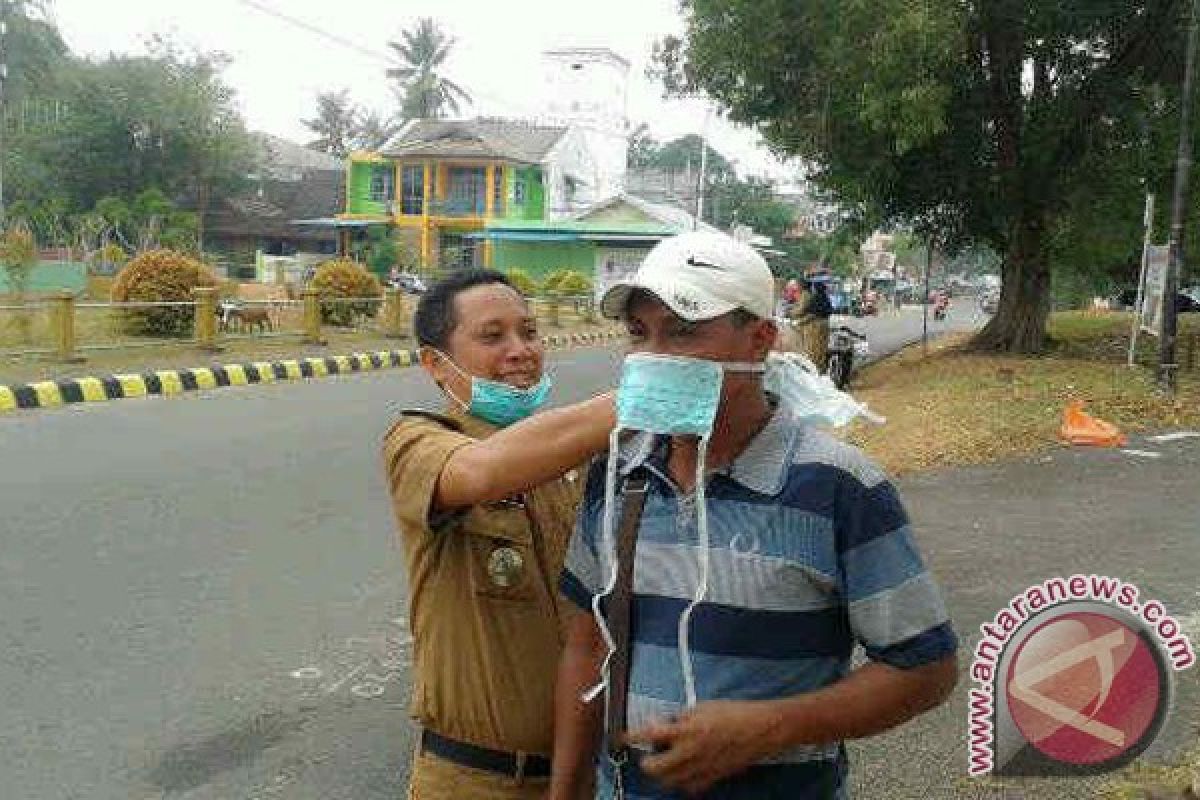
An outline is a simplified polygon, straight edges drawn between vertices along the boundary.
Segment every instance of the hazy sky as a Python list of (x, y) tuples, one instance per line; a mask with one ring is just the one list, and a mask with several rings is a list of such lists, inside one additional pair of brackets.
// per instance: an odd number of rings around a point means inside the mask
[[(76, 53), (102, 56), (111, 52), (141, 52), (148, 34), (168, 33), (183, 45), (226, 52), (234, 59), (226, 78), (238, 90), (241, 108), (251, 127), (304, 142), (308, 137), (300, 120), (313, 114), (317, 92), (348, 87), (356, 102), (383, 109), (394, 105), (384, 79), (389, 42), (420, 16), (434, 16), (458, 42), (445, 72), (475, 95), (474, 113), (527, 117), (539, 112), (540, 54), (543, 49), (567, 46), (608, 46), (631, 61), (628, 114), (634, 125), (646, 121), (656, 136), (664, 139), (702, 130), (706, 107), (699, 101), (663, 101), (660, 87), (644, 76), (653, 41), (682, 27), (675, 0), (517, 0), (511, 4), (487, 0), (351, 0), (341, 3), (324, 0), (54, 0), (55, 16), (67, 42)], [(736, 161), (740, 172), (788, 174), (758, 143), (758, 135), (713, 117), (709, 129), (712, 145)], [(262, 5), (344, 41), (344, 45), (256, 8)]]

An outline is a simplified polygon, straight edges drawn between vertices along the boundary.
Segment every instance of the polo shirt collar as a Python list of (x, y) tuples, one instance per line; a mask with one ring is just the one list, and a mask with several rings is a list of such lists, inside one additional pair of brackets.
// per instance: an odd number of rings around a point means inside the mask
[[(746, 447), (730, 465), (717, 473), (726, 476), (759, 494), (773, 496), (782, 491), (800, 432), (800, 428), (788, 410), (780, 404), (776, 404), (766, 425), (750, 441)], [(624, 477), (638, 467), (646, 466), (665, 476), (668, 436), (639, 432), (622, 441), (618, 451), (618, 472)]]

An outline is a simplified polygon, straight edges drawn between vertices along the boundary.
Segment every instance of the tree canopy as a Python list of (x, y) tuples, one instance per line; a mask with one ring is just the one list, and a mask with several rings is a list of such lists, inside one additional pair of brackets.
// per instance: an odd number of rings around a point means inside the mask
[[(1142, 192), (1169, 186), (1169, 148), (1162, 143), (1175, 115), (1187, 6), (1182, 0), (995, 0), (962, 3), (957, 0), (813, 0), (800, 4), (779, 0), (683, 0), (687, 33), (661, 42), (656, 54), (669, 91), (704, 91), (717, 100), (735, 121), (755, 125), (776, 150), (812, 165), (814, 180), (844, 204), (880, 224), (904, 226), (934, 237), (944, 246), (984, 245), (1003, 255), (1003, 290), (998, 313), (976, 339), (981, 347), (1032, 353), (1043, 346), (1054, 271), (1088, 269), (1136, 261)], [(1094, 246), (1101, 231), (1106, 245)]]

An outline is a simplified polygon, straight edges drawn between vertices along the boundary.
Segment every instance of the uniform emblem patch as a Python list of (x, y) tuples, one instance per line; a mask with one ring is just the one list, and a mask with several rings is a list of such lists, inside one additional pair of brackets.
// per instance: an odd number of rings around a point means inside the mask
[(510, 588), (520, 583), (524, 570), (524, 559), (518, 551), (510, 547), (496, 547), (489, 556), (487, 566), (488, 575), (494, 585), (501, 588)]

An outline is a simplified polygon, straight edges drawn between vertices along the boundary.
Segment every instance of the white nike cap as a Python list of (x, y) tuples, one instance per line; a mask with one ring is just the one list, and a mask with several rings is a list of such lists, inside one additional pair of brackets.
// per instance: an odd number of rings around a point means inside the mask
[(614, 283), (605, 293), (601, 301), (601, 312), (606, 318), (617, 319), (625, 315), (631, 294), (640, 289), (650, 292), (681, 318), (692, 322), (712, 319), (742, 309), (761, 318), (770, 319), (774, 312), (774, 280), (765, 260), (752, 248), (723, 233), (709, 232), (688, 232), (663, 240), (652, 249), (632, 278)]

